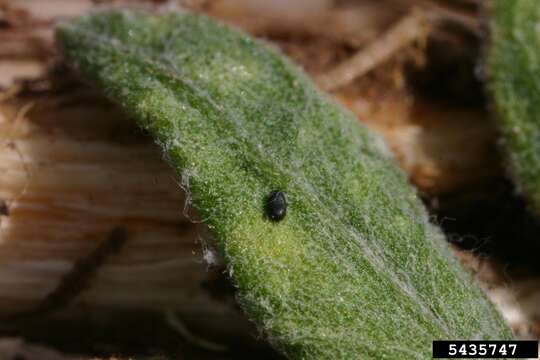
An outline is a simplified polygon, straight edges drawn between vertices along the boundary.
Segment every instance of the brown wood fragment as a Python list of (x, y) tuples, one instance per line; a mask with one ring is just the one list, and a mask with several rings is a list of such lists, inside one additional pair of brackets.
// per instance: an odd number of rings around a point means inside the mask
[(411, 43), (420, 39), (427, 34), (427, 24), (421, 11), (414, 10), (394, 25), (386, 32), (375, 39), (368, 45), (350, 58), (329, 71), (317, 76), (316, 81), (324, 90), (331, 91), (337, 88), (348, 84), (360, 76), (368, 72), (387, 60), (398, 51)]

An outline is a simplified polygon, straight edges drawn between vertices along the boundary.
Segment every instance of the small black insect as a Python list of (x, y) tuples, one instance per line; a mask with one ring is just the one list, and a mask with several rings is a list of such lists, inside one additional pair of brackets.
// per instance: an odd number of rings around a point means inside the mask
[(271, 192), (268, 197), (266, 203), (266, 214), (270, 220), (275, 221), (281, 221), (285, 217), (287, 210), (287, 201), (285, 193), (281, 191), (276, 190)]

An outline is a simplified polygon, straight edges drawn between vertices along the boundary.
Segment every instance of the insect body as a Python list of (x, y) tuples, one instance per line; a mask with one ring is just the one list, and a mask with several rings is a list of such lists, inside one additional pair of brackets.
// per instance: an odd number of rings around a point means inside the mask
[(266, 206), (266, 213), (269, 218), (274, 221), (281, 221), (285, 217), (287, 210), (287, 200), (284, 192), (280, 191), (272, 191), (267, 199)]

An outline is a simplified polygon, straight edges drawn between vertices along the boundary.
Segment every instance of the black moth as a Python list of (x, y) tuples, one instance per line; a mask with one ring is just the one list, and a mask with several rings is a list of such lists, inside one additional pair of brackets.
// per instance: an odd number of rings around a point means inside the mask
[(282, 220), (285, 216), (287, 211), (287, 200), (284, 192), (280, 191), (272, 191), (267, 198), (266, 203), (266, 215), (273, 221), (278, 221)]

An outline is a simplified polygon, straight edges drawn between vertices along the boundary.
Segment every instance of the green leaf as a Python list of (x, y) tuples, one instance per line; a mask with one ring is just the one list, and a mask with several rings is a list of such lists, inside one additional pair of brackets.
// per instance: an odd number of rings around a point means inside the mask
[(497, 114), (496, 119), (502, 137), (502, 141), (510, 173), (518, 187), (519, 191), (525, 195), (536, 212), (540, 215), (540, 8), (538, 0), (495, 0), (490, 3), (491, 7), (490, 28), (490, 39), (487, 55), (487, 73), (489, 77), (488, 89), (492, 96)]
[[(242, 33), (198, 14), (169, 12), (156, 15), (118, 9), (90, 15), (60, 27), (56, 33), (67, 59), (133, 116), (155, 138), (191, 193), (192, 203), (210, 229), (226, 261), (231, 278), (238, 289), (238, 299), (248, 316), (266, 333), (271, 344), (292, 359), (430, 358), (432, 339), (507, 339), (512, 335), (492, 305), (451, 257), (438, 229), (429, 224), (427, 215), (418, 197), (388, 155), (382, 142), (356, 121), (355, 117), (322, 95), (306, 76), (276, 51)], [(271, 221), (265, 211), (267, 196), (278, 189), (287, 195), (287, 214), (282, 221)]]

